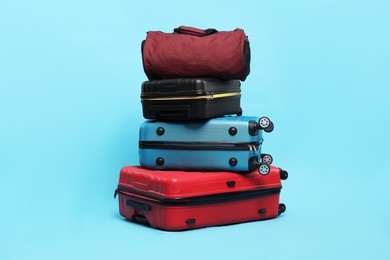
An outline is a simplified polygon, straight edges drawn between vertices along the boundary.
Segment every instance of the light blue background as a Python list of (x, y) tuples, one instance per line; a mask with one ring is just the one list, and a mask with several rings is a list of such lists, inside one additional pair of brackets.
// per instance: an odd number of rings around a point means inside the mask
[[(390, 259), (390, 173), (389, 160), (390, 104), (390, 5), (388, 1), (302, 1), (115, 1), (70, 0), (66, 1), (46, 1), (0, 0), (0, 259), (251, 259)], [(251, 73), (242, 86), (242, 107), (246, 115), (267, 115), (275, 122), (275, 131), (265, 136), (264, 151), (273, 155), (275, 164), (288, 170), (291, 176), (284, 183), (281, 199), (287, 206), (286, 214), (273, 220), (179, 232), (158, 231), (123, 220), (118, 213), (117, 201), (112, 198), (121, 166), (138, 164), (138, 128), (143, 121), (140, 100), (140, 85), (146, 78), (142, 69), (140, 45), (148, 30), (170, 31), (180, 25), (227, 30), (243, 27), (250, 39), (252, 52)]]

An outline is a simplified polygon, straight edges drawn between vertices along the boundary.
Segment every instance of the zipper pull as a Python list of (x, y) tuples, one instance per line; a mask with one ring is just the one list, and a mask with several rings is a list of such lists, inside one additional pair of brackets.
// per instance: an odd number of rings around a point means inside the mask
[(259, 141), (259, 146), (262, 145), (262, 144), (264, 140), (262, 137)]
[(118, 193), (118, 189), (115, 189), (114, 196), (114, 198), (115, 200)]
[(255, 145), (248, 145), (250, 153), (251, 152), (256, 152), (257, 150)]

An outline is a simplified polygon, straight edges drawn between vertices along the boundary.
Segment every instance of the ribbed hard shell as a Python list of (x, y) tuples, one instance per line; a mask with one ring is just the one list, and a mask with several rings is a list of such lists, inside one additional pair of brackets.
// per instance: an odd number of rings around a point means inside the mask
[[(272, 166), (269, 175), (260, 175), (257, 170), (244, 174), (240, 174), (232, 172), (196, 172), (174, 171), (167, 171), (149, 170), (135, 166), (126, 166), (121, 169), (120, 175), (119, 186), (128, 188), (155, 196), (165, 198), (183, 198), (234, 192), (265, 189), (271, 188), (281, 187), (280, 173), (280, 169), (276, 167)], [(230, 181), (235, 181), (235, 186), (229, 186), (226, 184)]]
[[(203, 120), (186, 122), (165, 122), (149, 120), (143, 123), (140, 128), (139, 135), (139, 141), (164, 141), (187, 142), (229, 142), (236, 143), (259, 142), (262, 138), (262, 131), (258, 130), (258, 135), (252, 137), (249, 133), (249, 121), (253, 121), (257, 123), (259, 119), (258, 117), (244, 116), (226, 116), (222, 117), (219, 117), (207, 120)], [(164, 129), (164, 135), (157, 135), (157, 129), (160, 127)], [(233, 127), (238, 131), (235, 135), (231, 135), (228, 130)]]

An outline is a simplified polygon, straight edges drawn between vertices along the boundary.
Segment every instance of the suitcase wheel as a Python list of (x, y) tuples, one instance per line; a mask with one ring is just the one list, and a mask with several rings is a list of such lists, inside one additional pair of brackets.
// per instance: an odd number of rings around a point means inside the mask
[(134, 221), (141, 224), (145, 225), (150, 226), (150, 224), (146, 217), (144, 216), (138, 215), (134, 215), (133, 217), (133, 221)]
[(278, 213), (279, 215), (285, 212), (286, 210), (286, 208), (285, 204), (281, 203), (280, 202), (278, 209)]
[(242, 116), (243, 112), (241, 108), (240, 109), (240, 110), (237, 114), (237, 116)]
[(259, 173), (262, 175), (267, 175), (270, 171), (270, 166), (264, 163), (261, 163), (259, 167), (258, 168)]
[(274, 130), (274, 126), (273, 122), (270, 122), (270, 125), (266, 128), (263, 130), (268, 133), (273, 131)]
[(263, 162), (266, 164), (271, 165), (273, 161), (273, 157), (271, 155), (267, 154), (261, 154), (262, 163)]
[(271, 120), (267, 117), (261, 117), (258, 122), (258, 128), (265, 131), (266, 132), (272, 132), (274, 128), (274, 126)]
[(260, 129), (264, 129), (268, 127), (269, 126), (271, 121), (270, 120), (268, 117), (261, 117), (258, 122), (259, 127)]
[(286, 180), (288, 177), (288, 172), (282, 169), (280, 169), (280, 177), (282, 180)]

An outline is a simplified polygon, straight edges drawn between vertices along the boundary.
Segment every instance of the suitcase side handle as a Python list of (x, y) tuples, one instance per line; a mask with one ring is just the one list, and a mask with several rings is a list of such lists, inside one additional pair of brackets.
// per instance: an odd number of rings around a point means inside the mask
[(145, 211), (150, 211), (151, 209), (151, 207), (149, 205), (129, 200), (126, 200), (126, 205), (130, 207), (136, 208), (137, 209)]
[(173, 30), (175, 33), (184, 34), (196, 36), (202, 37), (205, 36), (219, 32), (215, 29), (209, 28), (210, 29), (203, 30), (198, 28), (186, 26), (178, 26), (180, 27), (176, 28)]
[(177, 105), (168, 109), (167, 110), (167, 106), (161, 105), (154, 105), (149, 108), (150, 114), (154, 114), (154, 118), (149, 118), (151, 119), (155, 119), (160, 121), (169, 120), (183, 120), (187, 119), (188, 112), (190, 111), (191, 107), (188, 105)]
[(157, 120), (182, 120), (187, 118), (187, 113), (185, 112), (176, 111), (174, 112), (162, 112), (157, 114), (156, 117)]

